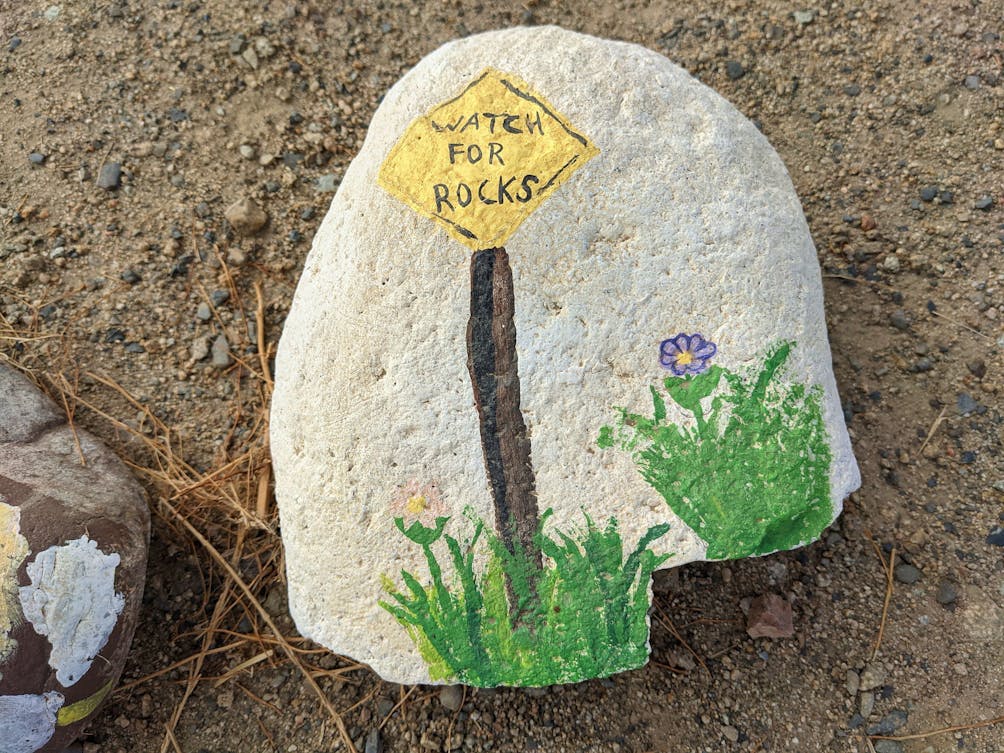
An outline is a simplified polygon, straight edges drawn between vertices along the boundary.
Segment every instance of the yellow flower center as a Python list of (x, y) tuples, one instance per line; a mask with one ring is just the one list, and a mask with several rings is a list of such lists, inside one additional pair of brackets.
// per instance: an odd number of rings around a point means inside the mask
[(676, 360), (677, 365), (684, 366), (691, 364), (694, 360), (693, 354), (689, 351), (684, 351), (679, 354)]
[(407, 512), (412, 515), (419, 515), (427, 509), (428, 505), (428, 501), (425, 495), (417, 494), (408, 498), (406, 505)]

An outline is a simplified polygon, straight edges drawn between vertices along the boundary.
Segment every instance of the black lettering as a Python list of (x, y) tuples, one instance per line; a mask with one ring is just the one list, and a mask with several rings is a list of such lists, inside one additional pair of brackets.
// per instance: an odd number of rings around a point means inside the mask
[(522, 203), (526, 203), (532, 198), (533, 192), (532, 188), (530, 186), (531, 183), (539, 183), (539, 180), (537, 176), (532, 174), (527, 174), (522, 181), (522, 187), (516, 194), (516, 200)]
[(483, 153), (481, 148), (476, 144), (471, 144), (467, 149), (467, 158), (470, 163), (473, 164), (481, 160)]
[(471, 203), (473, 196), (471, 188), (466, 183), (459, 183), (456, 190), (457, 201), (461, 207), (466, 207)]
[(475, 130), (479, 130), (479, 119), (477, 113), (473, 113), (468, 119), (460, 130), (460, 132), (464, 132), (466, 130), (471, 127)]
[(515, 176), (504, 182), (502, 177), (499, 178), (498, 191), (498, 203), (501, 204), (505, 203), (505, 198), (511, 203), (514, 201), (512, 196), (507, 190), (510, 185), (516, 181), (516, 177)]
[(478, 190), (478, 197), (483, 204), (489, 205), (496, 204), (497, 202), (486, 197), (483, 192), (484, 186), (488, 183), (488, 179), (484, 179), (480, 184)]
[[(518, 119), (518, 115), (506, 115), (502, 124), (504, 130), (510, 133), (517, 134), (522, 134), (521, 130), (512, 126), (512, 123)], [(538, 123), (539, 121), (539, 113), (538, 115)]]
[(446, 205), (451, 211), (455, 211), (454, 208), (448, 199), (449, 191), (448, 187), (444, 184), (435, 184), (433, 187), (436, 204), (436, 213), (440, 213), (442, 205)]
[(463, 144), (459, 143), (450, 143), (448, 147), (449, 149), (449, 158), (451, 164), (455, 164), (455, 159), (457, 155), (462, 153), (463, 149)]
[(501, 156), (502, 144), (495, 142), (489, 142), (489, 165), (493, 164), (496, 157), (500, 166), (505, 164)]
[(499, 116), (498, 114), (485, 112), (481, 114), (485, 117), (489, 119), (489, 130), (493, 135), (494, 131), (495, 121)]
[(443, 130), (455, 131), (460, 124), (462, 120), (462, 116), (459, 116), (456, 122), (452, 123), (448, 123), (444, 125), (439, 124), (434, 121), (431, 121), (432, 126), (435, 131), (440, 132), (445, 131)]
[(528, 133), (532, 135), (534, 132), (534, 126), (539, 131), (540, 135), (544, 135), (541, 119), (540, 112), (536, 111), (533, 121), (528, 113), (525, 117), (525, 122)]

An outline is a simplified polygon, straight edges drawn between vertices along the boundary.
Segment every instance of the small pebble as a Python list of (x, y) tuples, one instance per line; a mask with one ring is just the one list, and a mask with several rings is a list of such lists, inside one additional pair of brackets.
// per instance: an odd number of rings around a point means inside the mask
[(860, 678), (860, 689), (863, 691), (871, 690), (880, 686), (884, 683), (887, 676), (887, 669), (880, 663), (874, 662), (868, 664), (861, 673)]
[(851, 696), (856, 695), (859, 689), (860, 683), (860, 678), (857, 672), (852, 669), (848, 669), (846, 675), (846, 687), (847, 693)]
[(723, 733), (725, 737), (729, 742), (733, 743), (737, 743), (739, 739), (739, 732), (737, 728), (731, 725), (727, 725), (723, 727)]
[(989, 545), (1001, 547), (1004, 547), (1004, 528), (998, 526), (992, 529), (987, 537), (986, 541)]
[(201, 361), (208, 357), (210, 353), (210, 346), (209, 337), (205, 336), (196, 339), (191, 346), (190, 351), (190, 355), (193, 361)]
[(959, 393), (957, 397), (957, 409), (960, 415), (965, 415), (977, 411), (981, 405), (968, 393)]
[(457, 685), (444, 686), (440, 691), (439, 696), (441, 704), (450, 711), (459, 711), (463, 702), (463, 690), (461, 686)]
[(919, 569), (912, 565), (905, 563), (901, 563), (895, 567), (894, 574), (897, 581), (906, 584), (915, 584), (921, 578), (921, 573)]
[(896, 709), (883, 716), (878, 722), (867, 729), (868, 734), (873, 735), (889, 735), (895, 732), (906, 724), (908, 720), (908, 713), (902, 710)]
[(843, 90), (846, 95), (851, 96), (858, 96), (861, 91), (861, 87), (856, 84), (851, 84), (846, 86), (845, 86)]
[(237, 233), (244, 235), (251, 235), (259, 231), (268, 221), (268, 216), (253, 199), (245, 197), (237, 201), (225, 210), (225, 216), (227, 220)]
[(198, 306), (195, 314), (197, 319), (201, 321), (209, 321), (212, 317), (212, 311), (208, 303), (202, 301)]
[(121, 165), (117, 162), (110, 162), (104, 164), (101, 169), (97, 181), (97, 186), (102, 189), (110, 191), (118, 188), (120, 184), (121, 172)]
[(733, 80), (737, 80), (741, 78), (745, 75), (746, 71), (743, 65), (737, 61), (731, 60), (726, 63), (726, 72), (729, 79)]
[(338, 178), (333, 174), (328, 173), (317, 179), (315, 190), (319, 193), (331, 193), (337, 190), (338, 184)]
[(141, 281), (141, 276), (131, 268), (125, 270), (120, 276), (123, 281), (129, 284), (135, 284)]
[(225, 335), (220, 334), (214, 341), (211, 347), (212, 361), (213, 366), (220, 369), (228, 367), (233, 363), (230, 347)]
[(214, 307), (218, 307), (226, 303), (230, 297), (230, 291), (223, 289), (212, 292), (210, 297)]
[(243, 158), (249, 160), (254, 159), (255, 155), (255, 150), (251, 145), (247, 144), (242, 144), (239, 148), (239, 152)]
[(981, 380), (987, 375), (987, 362), (982, 358), (975, 358), (972, 360), (966, 360), (966, 368), (968, 368), (970, 373), (974, 375), (976, 379)]
[(364, 753), (381, 753), (382, 749), (382, 742), (379, 729), (373, 727), (368, 734), (365, 744)]
[(33, 152), (29, 154), (29, 160), (32, 164), (36, 165), (40, 165), (44, 164), (47, 158), (45, 154), (38, 152)]
[(884, 739), (875, 740), (873, 745), (874, 747), (875, 753), (903, 753), (903, 748), (897, 741)]
[(866, 719), (870, 716), (874, 708), (875, 700), (875, 696), (873, 692), (865, 691), (861, 693), (859, 700), (859, 713)]
[(921, 189), (919, 194), (922, 201), (927, 202), (931, 202), (937, 197), (939, 192), (937, 186), (928, 186)]
[(910, 328), (910, 321), (906, 313), (902, 309), (898, 309), (891, 314), (890, 319), (890, 323), (897, 329), (904, 331)]
[(979, 89), (981, 84), (981, 80), (979, 75), (967, 75), (964, 80), (964, 84), (966, 88), (971, 90), (975, 90)]
[(984, 195), (979, 198), (975, 203), (975, 208), (981, 210), (987, 211), (994, 205), (994, 201), (992, 197), (988, 195)]
[(942, 580), (939, 584), (935, 599), (941, 604), (946, 606), (955, 603), (958, 598), (958, 590), (954, 583), (947, 580)]

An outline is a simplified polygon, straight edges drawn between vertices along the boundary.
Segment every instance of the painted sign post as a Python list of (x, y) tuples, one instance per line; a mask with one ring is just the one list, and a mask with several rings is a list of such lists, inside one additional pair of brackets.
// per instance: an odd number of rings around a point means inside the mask
[[(458, 95), (413, 122), (389, 154), (378, 175), (381, 186), (420, 213), (438, 222), (455, 238), (471, 249), (471, 303), (467, 334), (468, 364), (478, 416), (484, 459), (494, 506), (496, 530), (510, 556), (524, 560), (528, 591), (533, 592), (543, 559), (535, 539), (540, 523), (527, 427), (520, 409), (520, 389), (514, 318), (515, 296), (509, 255), (503, 245), (520, 224), (565, 180), (599, 152), (585, 136), (573, 129), (554, 107), (517, 77), (487, 68)], [(510, 574), (506, 577), (511, 612), (516, 620), (527, 605), (521, 604)]]

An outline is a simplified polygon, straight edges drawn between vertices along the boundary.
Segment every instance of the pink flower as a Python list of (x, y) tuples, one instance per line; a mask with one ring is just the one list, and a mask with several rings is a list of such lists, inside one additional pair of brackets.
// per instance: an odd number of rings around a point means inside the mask
[(417, 521), (433, 521), (445, 513), (445, 507), (439, 490), (436, 484), (432, 483), (422, 484), (416, 480), (412, 480), (404, 485), (397, 488), (392, 501), (393, 516), (403, 518), (406, 522)]

